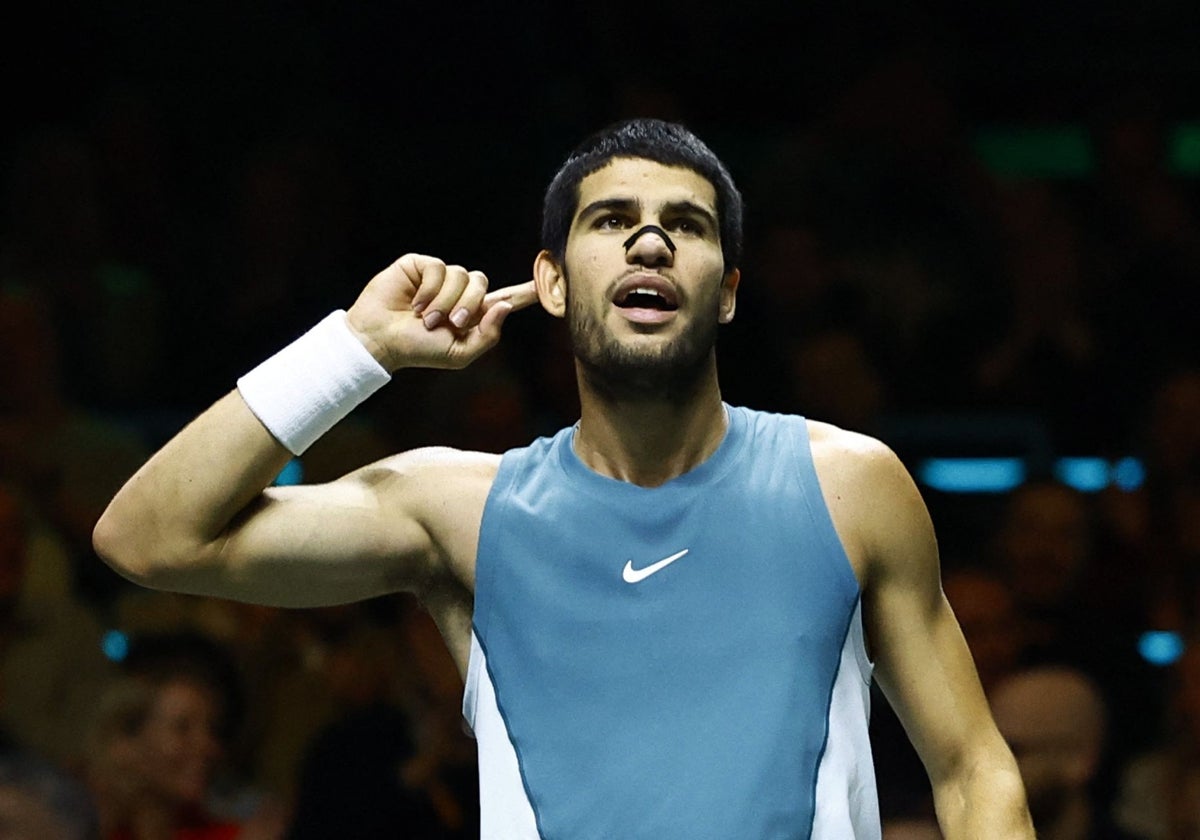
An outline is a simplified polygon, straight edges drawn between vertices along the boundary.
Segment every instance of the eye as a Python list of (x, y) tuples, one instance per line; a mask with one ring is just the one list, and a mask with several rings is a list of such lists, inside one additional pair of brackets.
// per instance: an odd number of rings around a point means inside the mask
[(692, 216), (685, 215), (666, 220), (665, 227), (669, 230), (687, 236), (702, 236), (706, 235), (708, 229), (704, 222)]
[(597, 218), (595, 222), (595, 228), (602, 230), (625, 230), (628, 226), (627, 221), (622, 217), (616, 214), (607, 214)]

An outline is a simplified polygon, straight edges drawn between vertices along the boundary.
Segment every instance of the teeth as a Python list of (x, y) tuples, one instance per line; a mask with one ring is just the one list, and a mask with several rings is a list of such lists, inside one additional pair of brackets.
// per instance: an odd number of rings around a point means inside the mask
[[(620, 296), (616, 302), (619, 307), (630, 307), (638, 305), (649, 306), (656, 309), (672, 310), (676, 307), (665, 293), (653, 287), (640, 286), (631, 288)], [(639, 304), (634, 302), (638, 296), (643, 296)]]

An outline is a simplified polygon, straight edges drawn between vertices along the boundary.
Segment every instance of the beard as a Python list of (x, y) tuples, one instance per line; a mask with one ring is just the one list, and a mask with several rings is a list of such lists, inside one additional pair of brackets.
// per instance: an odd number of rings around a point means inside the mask
[(692, 323), (685, 332), (673, 340), (647, 347), (624, 345), (607, 331), (592, 312), (574, 304), (568, 295), (567, 322), (572, 349), (582, 377), (601, 398), (613, 402), (671, 401), (685, 398), (695, 393), (712, 367), (717, 333), (717, 314), (714, 307), (711, 318), (701, 317)]

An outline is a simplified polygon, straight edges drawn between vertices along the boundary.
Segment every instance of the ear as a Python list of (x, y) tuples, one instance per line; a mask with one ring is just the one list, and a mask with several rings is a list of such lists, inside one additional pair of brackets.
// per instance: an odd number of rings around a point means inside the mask
[(549, 250), (542, 250), (536, 256), (533, 268), (533, 276), (539, 301), (544, 309), (553, 316), (560, 318), (564, 317), (566, 309), (566, 281), (565, 274)]
[(733, 319), (736, 308), (736, 294), (740, 278), (740, 269), (734, 268), (729, 271), (722, 280), (719, 310), (719, 323), (728, 325)]

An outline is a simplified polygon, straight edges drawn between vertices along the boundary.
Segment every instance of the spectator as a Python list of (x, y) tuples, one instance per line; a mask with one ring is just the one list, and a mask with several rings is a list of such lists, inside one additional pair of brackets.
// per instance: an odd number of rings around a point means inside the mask
[[(339, 711), (313, 738), (302, 763), (290, 840), (322, 840), (329, 837), (362, 840), (396, 836), (397, 827), (404, 827), (404, 837), (444, 839), (478, 836), (477, 788), (470, 803), (454, 785), (455, 747), (475, 780), (474, 745), (463, 733), (456, 700), (463, 686), (434, 629), (422, 634), (415, 619), (405, 614), (399, 626), (378, 627), (360, 623), (330, 641), (326, 671)], [(414, 668), (411, 679), (403, 682), (397, 666), (403, 649)], [(450, 735), (443, 725), (446, 709), (453, 711)], [(403, 634), (414, 642), (407, 648), (397, 637)], [(430, 694), (437, 702), (424, 702)]]
[(89, 532), (113, 487), (120, 484), (146, 456), (145, 444), (138, 436), (70, 398), (60, 375), (71, 363), (61, 344), (46, 298), (29, 292), (0, 290), (0, 356), (7, 361), (0, 368), (0, 479), (16, 484), (61, 538), (73, 581), (65, 587), (101, 607), (121, 584), (119, 576), (96, 569)]
[(1164, 736), (1157, 747), (1135, 758), (1124, 771), (1114, 810), (1115, 818), (1120, 825), (1144, 840), (1195, 840), (1200, 837), (1200, 640), (1194, 638), (1175, 665)]
[(123, 673), (98, 700), (85, 774), (100, 815), (101, 840), (156, 840), (170, 838), (194, 840), (260, 840), (282, 836), (283, 818), (266, 807), (252, 821), (216, 816), (210, 806), (213, 782), (239, 710), (231, 665), (222, 648), (199, 637), (172, 636), (137, 641)]
[(96, 836), (96, 816), (86, 789), (73, 777), (58, 767), (30, 753), (4, 752), (0, 754), (0, 836), (8, 840), (93, 840)]
[(1003, 315), (991, 319), (1003, 325), (1000, 334), (992, 335), (976, 362), (975, 387), (978, 398), (994, 407), (1036, 411), (1048, 421), (1055, 441), (1061, 447), (1088, 447), (1112, 445), (1104, 425), (1093, 420), (1105, 416), (1101, 399), (1103, 379), (1099, 364), (1105, 341), (1089, 308), (1091, 301), (1082, 259), (1079, 224), (1061, 197), (1045, 183), (1008, 184), (1001, 192), (998, 219), (1007, 292)]
[(66, 592), (52, 594), (30, 588), (30, 569), (42, 559), (32, 554), (32, 516), (15, 487), (0, 482), (0, 726), (17, 744), (64, 766), (72, 767), (81, 759), (78, 751), (83, 735), (82, 723), (97, 691), (111, 675), (111, 665), (102, 652), (102, 625), (93, 611)]
[(972, 654), (985, 692), (989, 690), (1019, 665), (1024, 648), (1023, 630), (1018, 619), (1012, 594), (1002, 579), (997, 575), (981, 568), (962, 568), (945, 573), (943, 583), (943, 590), (954, 611)]
[(1124, 840), (1130, 836), (1110, 824), (1105, 808), (1093, 789), (1104, 757), (1107, 708), (1097, 686), (1079, 670), (1062, 667), (1039, 667), (1014, 673), (995, 686), (989, 697), (997, 724), (1017, 758), (1035, 827), (1041, 840)]
[(1158, 698), (1142, 687), (1151, 676), (1145, 663), (1138, 657), (1136, 643), (1142, 628), (1110, 615), (1098, 622), (1100, 597), (1096, 595), (1099, 573), (1096, 560), (1093, 515), (1088, 497), (1070, 487), (1047, 479), (1027, 483), (1013, 492), (1003, 513), (995, 542), (999, 569), (1013, 595), (1025, 642), (1024, 664), (1066, 665), (1082, 670), (1099, 684), (1114, 717), (1126, 723), (1112, 734), (1110, 746), (1120, 760), (1145, 743), (1158, 706)]
[(1025, 484), (1013, 492), (1001, 516), (995, 544), (1000, 570), (1012, 594), (1036, 657), (1075, 660), (1079, 646), (1091, 643), (1090, 618), (1079, 598), (1091, 558), (1092, 538), (1088, 507), (1085, 498), (1072, 488), (1049, 480)]
[(884, 406), (885, 395), (882, 378), (860, 337), (849, 329), (832, 328), (819, 331), (794, 341), (787, 354), (792, 395), (792, 410), (808, 415), (821, 417), (832, 423), (854, 431), (879, 434), (878, 421)]

